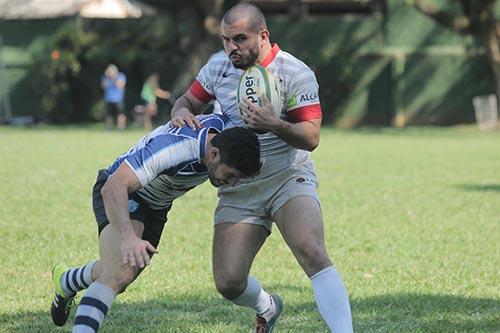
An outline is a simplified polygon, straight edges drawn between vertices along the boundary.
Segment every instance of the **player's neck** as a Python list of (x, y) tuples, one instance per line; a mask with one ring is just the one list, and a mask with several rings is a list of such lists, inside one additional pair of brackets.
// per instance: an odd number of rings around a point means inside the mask
[(268, 56), (271, 52), (272, 51), (272, 47), (271, 43), (265, 43), (263, 47), (259, 53), (259, 56), (257, 60), (257, 64), (261, 64)]
[(208, 148), (211, 144), (211, 142), (212, 138), (218, 134), (219, 133), (209, 132), (207, 136), (207, 150)]

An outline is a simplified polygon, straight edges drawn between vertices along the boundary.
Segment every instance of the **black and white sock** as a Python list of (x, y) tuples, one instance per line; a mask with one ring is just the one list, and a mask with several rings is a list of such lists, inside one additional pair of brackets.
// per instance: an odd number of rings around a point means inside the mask
[(83, 266), (71, 268), (64, 273), (61, 278), (61, 286), (66, 296), (70, 297), (76, 295), (77, 292), (82, 290), (88, 288), (92, 282), (92, 270), (96, 262), (96, 259)]
[(98, 282), (94, 282), (89, 287), (82, 298), (77, 308), (76, 316), (74, 322), (73, 333), (94, 333), (98, 331), (103, 322), (108, 311), (116, 297), (116, 295), (110, 287)]

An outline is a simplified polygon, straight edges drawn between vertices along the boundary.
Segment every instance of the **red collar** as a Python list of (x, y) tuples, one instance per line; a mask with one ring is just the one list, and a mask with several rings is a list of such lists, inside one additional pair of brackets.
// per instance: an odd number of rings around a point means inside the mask
[(264, 58), (261, 62), (260, 65), (264, 67), (266, 67), (273, 61), (280, 50), (280, 48), (277, 43), (273, 43), (275, 44), (272, 44), (272, 48), (271, 50)]

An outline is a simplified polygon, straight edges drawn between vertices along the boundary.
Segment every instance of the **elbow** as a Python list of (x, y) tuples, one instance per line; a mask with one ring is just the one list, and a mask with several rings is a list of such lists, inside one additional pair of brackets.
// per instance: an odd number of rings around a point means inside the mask
[(316, 149), (319, 144), (319, 136), (316, 136), (312, 138), (305, 143), (304, 149), (310, 152), (311, 152)]
[(110, 197), (112, 192), (112, 186), (108, 180), (103, 186), (100, 191), (101, 195), (104, 200)]

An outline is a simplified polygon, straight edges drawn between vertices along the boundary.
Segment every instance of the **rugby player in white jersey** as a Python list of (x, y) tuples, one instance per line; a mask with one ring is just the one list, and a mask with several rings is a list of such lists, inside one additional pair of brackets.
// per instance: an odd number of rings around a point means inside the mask
[(176, 128), (169, 124), (159, 127), (144, 137), (131, 149), (116, 159), (110, 167), (99, 171), (93, 190), (93, 208), (98, 226), (100, 259), (71, 269), (62, 263), (56, 265), (52, 273), (56, 291), (51, 307), (52, 322), (62, 327), (67, 321), (74, 298), (78, 291), (87, 289), (78, 306), (72, 333), (97, 332), (117, 294), (123, 292), (149, 263), (158, 245), (167, 216), (174, 200), (209, 178), (214, 186), (232, 186), (239, 177), (250, 177), (258, 172), (261, 165), (258, 139), (251, 130), (238, 127), (228, 128), (231, 124), (229, 119), (220, 115), (203, 115), (196, 118), (201, 128), (194, 130), (190, 127)]
[[(201, 126), (194, 115), (200, 113), (215, 98), (220, 105), (222, 113), (239, 126), (248, 126), (268, 133), (259, 136), (263, 161), (261, 172), (254, 179), (240, 180), (232, 187), (223, 186), (219, 190), (219, 203), (215, 213), (215, 223), (213, 243), (213, 268), (216, 287), (225, 298), (239, 305), (254, 308), (257, 313), (256, 332), (271, 332), (284, 304), (278, 295), (265, 292), (257, 279), (249, 275), (252, 262), (271, 230), (273, 220), (298, 262), (310, 279), (318, 309), (330, 330), (338, 333), (352, 332), (352, 321), (348, 295), (341, 278), (325, 250), (321, 209), (316, 189), (317, 181), (315, 170), (309, 154), (319, 143), (321, 112), (317, 81), (314, 74), (303, 62), (271, 43), (264, 16), (256, 6), (243, 3), (233, 7), (224, 15), (221, 26), (221, 35), (226, 54), (215, 57), (201, 69), (190, 89), (176, 103), (172, 111), (172, 124), (179, 126), (187, 124), (193, 128)], [(276, 117), (268, 100), (261, 109), (248, 102), (245, 123), (238, 110), (237, 86), (244, 69), (255, 64), (263, 65), (282, 80), (286, 99), (286, 107), (280, 118)], [(273, 265), (274, 258), (268, 258), (269, 265)]]

